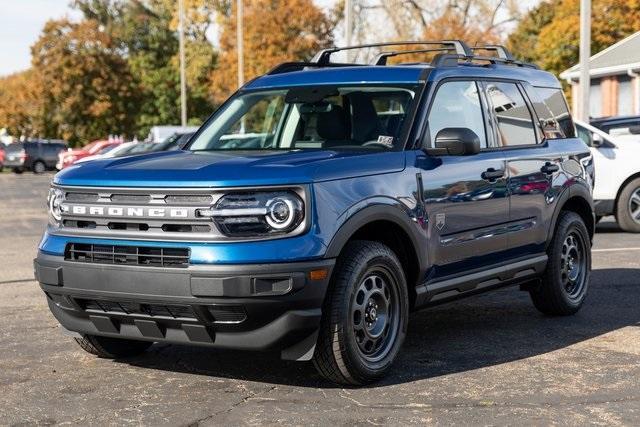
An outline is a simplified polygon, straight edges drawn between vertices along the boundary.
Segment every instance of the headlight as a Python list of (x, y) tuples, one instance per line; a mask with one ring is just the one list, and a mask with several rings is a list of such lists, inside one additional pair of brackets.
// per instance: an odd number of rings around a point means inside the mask
[(224, 195), (216, 204), (212, 210), (200, 211), (200, 215), (212, 217), (216, 225), (223, 234), (233, 237), (245, 237), (291, 233), (300, 227), (304, 219), (304, 204), (301, 198), (292, 191), (273, 192), (235, 193)]
[(64, 202), (65, 192), (57, 188), (50, 188), (48, 196), (47, 201), (49, 213), (49, 221), (51, 225), (59, 226), (62, 218), (61, 216), (62, 212), (62, 203)]

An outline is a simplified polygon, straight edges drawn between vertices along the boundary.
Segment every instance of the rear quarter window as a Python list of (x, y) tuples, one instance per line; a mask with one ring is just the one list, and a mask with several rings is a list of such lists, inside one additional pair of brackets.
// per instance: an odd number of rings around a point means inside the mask
[(532, 102), (538, 118), (542, 121), (541, 125), (543, 128), (546, 139), (568, 138), (572, 138), (576, 136), (575, 126), (572, 119), (562, 90), (558, 88), (536, 87), (525, 85), (526, 90)]

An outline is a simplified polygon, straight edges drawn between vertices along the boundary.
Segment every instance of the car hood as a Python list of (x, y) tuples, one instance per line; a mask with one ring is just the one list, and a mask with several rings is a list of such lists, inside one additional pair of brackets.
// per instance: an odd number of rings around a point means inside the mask
[(358, 152), (316, 151), (303, 151), (213, 152), (176, 151), (152, 153), (131, 157), (100, 159), (90, 162), (74, 165), (62, 171), (55, 176), (54, 183), (62, 185), (118, 187), (222, 187), (300, 184), (362, 176), (395, 172), (403, 169), (405, 164), (405, 152)]

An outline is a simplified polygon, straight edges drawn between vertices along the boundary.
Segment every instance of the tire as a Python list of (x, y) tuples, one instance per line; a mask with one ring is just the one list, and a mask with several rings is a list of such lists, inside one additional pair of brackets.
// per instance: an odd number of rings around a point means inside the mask
[(15, 174), (22, 174), (23, 172), (23, 170), (19, 168), (14, 168), (13, 171)]
[(577, 213), (563, 210), (560, 214), (553, 239), (547, 251), (548, 255), (548, 261), (541, 285), (530, 290), (530, 295), (535, 307), (544, 314), (553, 315), (571, 315), (576, 313), (584, 303), (588, 290), (591, 268), (591, 248), (589, 234), (583, 220)]
[(346, 246), (338, 260), (323, 307), (323, 314), (313, 362), (319, 373), (329, 381), (346, 385), (361, 385), (377, 381), (388, 372), (406, 336), (409, 306), (405, 275), (396, 254), (388, 247), (380, 243), (371, 241), (353, 241)]
[(102, 358), (113, 359), (130, 357), (138, 355), (144, 352), (153, 344), (152, 342), (131, 340), (98, 336), (89, 335), (85, 335), (81, 338), (74, 338), (81, 348), (87, 352)]
[(636, 178), (627, 184), (623, 189), (616, 204), (616, 219), (621, 229), (628, 232), (640, 233), (640, 178)]
[(32, 169), (35, 174), (41, 174), (45, 172), (46, 171), (46, 167), (44, 163), (41, 161), (36, 161), (33, 165)]

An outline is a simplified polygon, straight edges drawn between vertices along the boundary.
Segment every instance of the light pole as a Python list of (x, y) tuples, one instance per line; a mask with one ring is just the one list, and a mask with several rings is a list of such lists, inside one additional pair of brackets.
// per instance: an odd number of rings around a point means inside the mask
[(183, 0), (178, 0), (179, 14), (179, 48), (180, 70), (180, 86), (181, 108), (181, 126), (187, 126), (187, 110), (186, 87), (185, 57), (184, 34), (184, 9)]
[[(353, 18), (353, 0), (345, 0), (345, 8), (344, 12), (345, 18), (345, 45), (349, 47), (352, 43)], [(345, 51), (346, 55), (346, 61), (350, 63), (351, 57), (351, 50)]]
[(238, 59), (237, 57), (238, 75), (238, 87), (242, 87), (244, 83), (244, 65), (243, 26), (243, 0), (237, 0), (237, 51)]
[(580, 67), (579, 94), (578, 117), (583, 121), (589, 123), (590, 107), (590, 66), (589, 61), (591, 54), (591, 0), (581, 0), (580, 13), (580, 47), (579, 51)]

